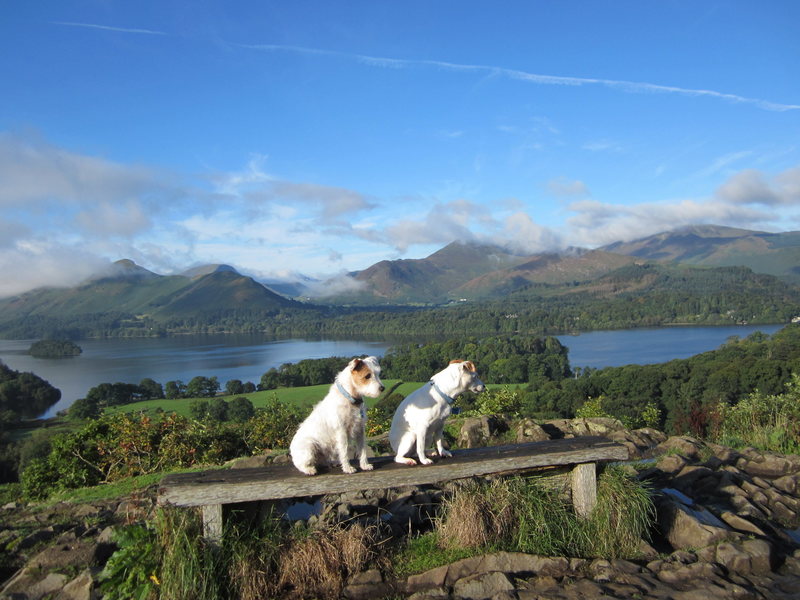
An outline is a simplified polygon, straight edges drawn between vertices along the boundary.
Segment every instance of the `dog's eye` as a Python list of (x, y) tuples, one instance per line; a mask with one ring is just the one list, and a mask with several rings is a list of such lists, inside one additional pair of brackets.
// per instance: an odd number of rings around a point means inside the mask
[(369, 379), (371, 378), (371, 374), (369, 372), (367, 375), (366, 373), (365, 379)]

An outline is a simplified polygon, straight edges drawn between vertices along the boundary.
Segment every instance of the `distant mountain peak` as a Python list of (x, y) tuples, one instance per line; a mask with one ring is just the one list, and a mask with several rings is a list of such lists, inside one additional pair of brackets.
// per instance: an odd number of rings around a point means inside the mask
[(158, 277), (158, 275), (138, 265), (132, 259), (121, 259), (114, 262), (89, 280), (106, 279), (137, 279)]
[(671, 231), (663, 232), (656, 235), (663, 236), (668, 236), (676, 234), (690, 233), (702, 238), (736, 238), (762, 234), (766, 232), (748, 230), (725, 226), (706, 224), (701, 224), (697, 225), (688, 225)]
[(193, 278), (204, 276), (213, 273), (230, 272), (240, 274), (234, 267), (226, 264), (209, 264), (205, 265), (201, 265), (185, 270), (180, 274), (186, 277)]

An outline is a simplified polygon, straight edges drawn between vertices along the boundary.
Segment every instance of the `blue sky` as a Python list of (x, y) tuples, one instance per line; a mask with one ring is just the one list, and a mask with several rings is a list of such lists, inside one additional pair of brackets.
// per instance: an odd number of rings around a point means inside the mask
[(787, 1), (538, 1), (479, 2), (459, 0), (238, 2), (93, 0), (1, 3), (0, 13), (0, 296), (47, 284), (70, 285), (111, 261), (125, 257), (162, 274), (204, 263), (227, 263), (258, 277), (328, 276), (365, 268), (382, 259), (421, 258), (454, 240), (498, 243), (528, 254), (573, 246), (594, 247), (692, 224), (709, 223), (769, 231), (800, 230), (800, 2)]

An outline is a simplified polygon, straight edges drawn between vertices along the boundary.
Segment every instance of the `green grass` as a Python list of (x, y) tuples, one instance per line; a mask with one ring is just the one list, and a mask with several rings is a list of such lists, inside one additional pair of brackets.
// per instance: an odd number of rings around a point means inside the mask
[(598, 479), (598, 503), (588, 519), (579, 518), (567, 502), (537, 478), (516, 477), (492, 482), (475, 481), (466, 483), (444, 502), (434, 536), (421, 538), (409, 545), (409, 553), (426, 555), (406, 559), (417, 569), (427, 569), (453, 560), (450, 552), (466, 551), (469, 555), (499, 549), (548, 556), (623, 558), (638, 558), (640, 540), (647, 536), (654, 519), (653, 505), (648, 488), (629, 476), (621, 468), (607, 467)]
[[(249, 399), (255, 408), (263, 408), (271, 397), (276, 396), (280, 402), (309, 409), (327, 394), (330, 384), (301, 387), (281, 388), (231, 396), (222, 396), (228, 401), (235, 397), (245, 397)], [(180, 399), (155, 399), (106, 408), (105, 413), (111, 415), (127, 412), (144, 412), (148, 414), (155, 414), (160, 409), (168, 413), (174, 412), (183, 416), (190, 416), (189, 407), (193, 400), (208, 400), (208, 398), (184, 398)], [(395, 392), (406, 396), (422, 386), (425, 382), (401, 382)], [(400, 380), (384, 378), (383, 382), (387, 390), (391, 389)], [(489, 384), (487, 389), (499, 389), (509, 386), (501, 384)], [(367, 398), (366, 403), (368, 408), (374, 405), (379, 399)]]
[(447, 549), (441, 547), (437, 533), (433, 531), (410, 539), (407, 543), (398, 553), (394, 562), (396, 575), (403, 578), (413, 574), (420, 573), (486, 552), (484, 548), (469, 548)]
[(203, 465), (195, 467), (165, 471), (127, 478), (116, 482), (94, 486), (62, 490), (48, 497), (46, 504), (54, 504), (59, 502), (84, 503), (107, 500), (130, 495), (144, 490), (150, 486), (157, 483), (167, 474), (187, 472), (203, 471), (224, 467)]
[[(330, 388), (330, 384), (301, 387), (281, 388), (231, 396), (222, 396), (228, 401), (235, 397), (247, 397), (256, 409), (264, 407), (270, 398), (276, 396), (280, 402), (308, 409), (324, 398)], [(106, 408), (105, 413), (111, 415), (128, 412), (144, 412), (148, 414), (155, 414), (160, 409), (168, 413), (174, 412), (183, 416), (190, 416), (189, 407), (193, 400), (208, 400), (208, 398), (184, 398), (180, 399), (155, 399)], [(406, 396), (423, 384), (418, 382), (402, 382), (395, 391)], [(385, 387), (389, 389), (399, 380), (383, 380)], [(366, 403), (369, 408), (376, 403), (377, 399), (367, 398)]]

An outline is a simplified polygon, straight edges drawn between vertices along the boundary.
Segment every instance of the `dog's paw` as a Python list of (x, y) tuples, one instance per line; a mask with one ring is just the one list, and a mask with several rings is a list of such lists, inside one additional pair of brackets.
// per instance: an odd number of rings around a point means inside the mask
[(433, 464), (433, 460), (430, 459), (426, 457), (420, 460), (421, 464), (426, 465), (428, 465)]
[(403, 457), (396, 457), (395, 460), (396, 463), (402, 464), (410, 466), (416, 466), (416, 462), (413, 458)]
[(442, 451), (440, 454), (441, 457), (446, 458), (452, 457), (452, 453), (450, 451), (446, 450), (442, 450)]
[(351, 474), (356, 472), (356, 468), (351, 465), (348, 463), (342, 465), (342, 469), (344, 473)]
[(361, 469), (365, 471), (370, 471), (374, 469), (374, 467), (373, 465), (368, 463), (365, 463), (360, 465)]

